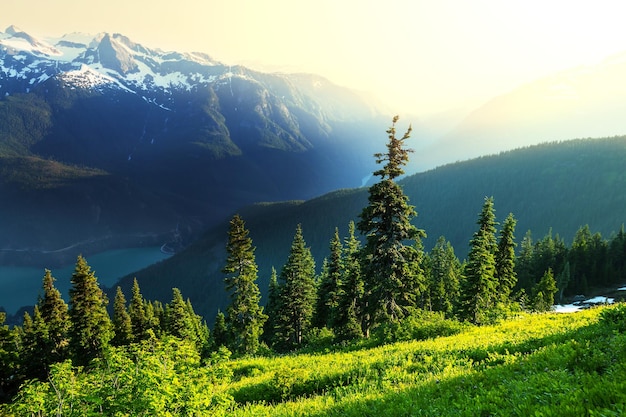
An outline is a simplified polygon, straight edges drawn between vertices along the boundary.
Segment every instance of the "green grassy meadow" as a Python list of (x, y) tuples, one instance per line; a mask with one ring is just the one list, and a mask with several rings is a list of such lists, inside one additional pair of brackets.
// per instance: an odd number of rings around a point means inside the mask
[(626, 415), (626, 304), (618, 304), (571, 313), (522, 314), (492, 326), (462, 326), (457, 335), (379, 345), (373, 339), (335, 346), (320, 334), (317, 343), (299, 352), (289, 354), (234, 358), (223, 347), (203, 363), (194, 348), (186, 342), (175, 339), (153, 340), (121, 348), (113, 348), (88, 371), (72, 368), (69, 362), (53, 365), (48, 382), (28, 381), (13, 402), (0, 409), (0, 414), (11, 416), (76, 415), (145, 416), (491, 416), (618, 416)]

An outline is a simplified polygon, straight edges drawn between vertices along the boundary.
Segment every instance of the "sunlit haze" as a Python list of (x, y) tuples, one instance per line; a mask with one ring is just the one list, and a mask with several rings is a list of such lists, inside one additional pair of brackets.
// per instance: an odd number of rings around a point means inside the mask
[(167, 50), (205, 52), (226, 64), (241, 64), (264, 71), (309, 72), (320, 74), (341, 85), (372, 93), (396, 112), (426, 115), (480, 102), (542, 76), (579, 65), (599, 63), (608, 56), (626, 50), (626, 32), (623, 28), (624, 3), (620, 1), (473, 0), (450, 0), (425, 1), (421, 0), (331, 0), (297, 1), (290, 0), (150, 1), (109, 0), (104, 1), (64, 0), (3, 0), (0, 16), (0, 31), (13, 24), (35, 36), (57, 36), (72, 32), (118, 32), (145, 46)]

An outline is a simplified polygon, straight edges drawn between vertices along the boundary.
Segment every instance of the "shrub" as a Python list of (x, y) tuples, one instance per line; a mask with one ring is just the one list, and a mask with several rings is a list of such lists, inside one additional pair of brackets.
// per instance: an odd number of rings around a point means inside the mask
[(451, 319), (446, 319), (443, 312), (435, 312), (416, 309), (408, 316), (396, 323), (388, 323), (379, 326), (376, 331), (376, 335), (381, 343), (390, 343), (399, 341), (420, 340), (432, 339), (438, 337), (445, 336), (449, 336), (460, 333), (467, 325)]
[(603, 309), (600, 314), (600, 321), (614, 327), (621, 332), (626, 331), (626, 303), (619, 303), (612, 307)]

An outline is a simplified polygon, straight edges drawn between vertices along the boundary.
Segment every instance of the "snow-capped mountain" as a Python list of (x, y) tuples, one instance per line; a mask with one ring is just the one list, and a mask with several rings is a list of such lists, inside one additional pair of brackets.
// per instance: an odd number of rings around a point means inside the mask
[[(2, 60), (0, 71), (7, 77), (24, 81), (29, 88), (57, 75), (76, 71), (98, 73), (110, 80), (117, 80), (119, 84), (136, 92), (153, 93), (157, 90), (165, 92), (175, 89), (191, 89), (214, 82), (219, 78), (226, 78), (232, 75), (219, 63), (202, 53), (180, 53), (149, 49), (135, 43), (120, 34), (109, 35), (105, 33), (90, 35), (74, 33), (55, 39), (40, 40), (11, 25), (4, 33), (0, 33), (0, 48)], [(7, 82), (0, 91), (3, 95), (19, 92), (19, 86)], [(104, 78), (93, 78), (94, 86), (100, 86)], [(83, 78), (78, 81), (81, 88), (87, 87)]]
[[(179, 236), (184, 224), (197, 231), (245, 204), (261, 201), (308, 198), (337, 188), (358, 186), (374, 167), (372, 155), (384, 146), (388, 115), (381, 118), (369, 102), (356, 93), (334, 85), (320, 76), (304, 74), (270, 74), (224, 65), (203, 53), (168, 52), (144, 47), (119, 34), (70, 34), (57, 38), (37, 38), (12, 25), (0, 34), (0, 196), (10, 196), (13, 204), (0, 206), (0, 249), (55, 250), (81, 241), (98, 242), (105, 238), (119, 243), (132, 236), (173, 234)], [(34, 194), (48, 201), (47, 207), (31, 206)], [(37, 233), (22, 232), (36, 226)]]

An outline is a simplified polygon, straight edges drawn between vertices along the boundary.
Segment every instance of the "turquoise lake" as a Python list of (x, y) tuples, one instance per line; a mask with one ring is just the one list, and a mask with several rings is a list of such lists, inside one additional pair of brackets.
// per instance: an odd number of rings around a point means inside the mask
[[(143, 247), (111, 250), (85, 257), (101, 286), (113, 287), (121, 277), (162, 260), (170, 256), (161, 252), (159, 247)], [(40, 267), (17, 267), (0, 265), (0, 306), (4, 307), (8, 314), (14, 314), (20, 307), (35, 304), (41, 292), (42, 281), (44, 274), (45, 264)], [(61, 292), (67, 302), (71, 276), (74, 270), (74, 263), (61, 268), (51, 269), (53, 277), (56, 278), (55, 285)]]

